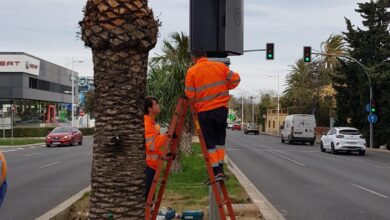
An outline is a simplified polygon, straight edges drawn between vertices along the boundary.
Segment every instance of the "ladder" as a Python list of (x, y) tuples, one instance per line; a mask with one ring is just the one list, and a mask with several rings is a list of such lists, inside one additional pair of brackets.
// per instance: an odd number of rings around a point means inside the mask
[[(235, 217), (231, 201), (228, 194), (224, 181), (215, 182), (215, 177), (212, 168), (207, 149), (200, 126), (197, 113), (191, 103), (191, 101), (185, 98), (179, 98), (176, 106), (175, 111), (170, 123), (168, 130), (167, 138), (163, 148), (164, 150), (163, 155), (159, 159), (158, 165), (150, 191), (145, 206), (145, 220), (155, 220), (157, 217), (159, 209), (166, 186), (171, 166), (179, 144), (181, 131), (189, 108), (191, 110), (196, 132), (199, 138), (203, 155), (204, 156), (211, 187), (216, 200), (220, 219), (223, 220), (227, 220), (224, 209), (224, 206), (226, 206), (231, 220), (235, 220)], [(157, 190), (158, 188), (157, 198), (154, 198)]]

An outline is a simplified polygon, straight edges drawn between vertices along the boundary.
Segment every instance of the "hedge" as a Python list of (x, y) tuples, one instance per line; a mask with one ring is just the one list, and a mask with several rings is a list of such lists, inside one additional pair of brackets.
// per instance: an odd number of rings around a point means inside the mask
[[(47, 136), (48, 132), (53, 130), (55, 128), (53, 127), (34, 128), (22, 127), (16, 127), (18, 128), (14, 128), (14, 137), (43, 137)], [(93, 135), (94, 133), (94, 128), (80, 128), (78, 129), (82, 132), (84, 136)], [(7, 137), (11, 137), (11, 130), (5, 130), (5, 136)], [(3, 135), (2, 130), (0, 130), (0, 138)]]

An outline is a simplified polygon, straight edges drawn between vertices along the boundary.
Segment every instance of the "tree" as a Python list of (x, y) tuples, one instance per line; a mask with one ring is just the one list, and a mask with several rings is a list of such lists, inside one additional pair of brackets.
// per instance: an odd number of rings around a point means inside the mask
[(148, 53), (156, 45), (159, 22), (154, 19), (152, 10), (148, 8), (147, 0), (112, 0), (108, 1), (96, 0), (88, 0), (85, 7), (83, 20), (79, 23), (81, 27), (81, 37), (87, 47), (92, 49), (94, 68), (95, 92), (95, 106), (94, 111), (96, 122), (94, 137), (91, 182), (92, 189), (91, 193), (89, 219), (134, 219), (138, 220), (144, 218), (145, 202), (144, 194), (145, 188), (145, 148), (143, 110), (145, 94)]
[[(186, 73), (192, 62), (191, 60), (191, 56), (188, 50), (189, 46), (189, 37), (182, 33), (175, 32), (171, 35), (169, 40), (163, 40), (162, 54), (152, 58), (151, 60), (150, 69), (148, 76), (147, 90), (148, 94), (158, 98), (162, 109), (159, 119), (163, 124), (168, 124), (172, 117), (179, 97), (184, 96), (184, 82)], [(183, 126), (183, 131), (182, 129), (179, 148), (181, 152), (188, 155), (192, 153), (191, 143), (193, 134), (191, 115), (189, 113), (186, 122)], [(172, 165), (171, 172), (176, 173), (181, 170), (180, 159), (180, 154), (179, 154)]]
[(91, 90), (87, 92), (86, 95), (85, 107), (84, 107), (86, 112), (92, 116), (93, 116), (93, 114), (95, 106), (95, 95), (94, 90)]
[[(371, 77), (374, 94), (374, 98), (378, 104), (379, 108), (378, 115), (378, 123), (374, 125), (375, 130), (374, 134), (375, 146), (386, 144), (390, 147), (390, 129), (388, 126), (390, 123), (390, 36), (389, 30), (390, 16), (389, 10), (390, 6), (390, 0), (379, 0), (362, 3), (358, 3), (358, 9), (354, 10), (362, 16), (364, 29), (355, 27), (346, 17), (347, 31), (343, 33), (346, 40), (350, 47), (349, 52), (351, 56), (367, 66)], [(367, 119), (368, 114), (365, 110), (365, 106), (369, 101), (369, 90), (368, 81), (361, 67), (351, 61), (344, 61), (341, 66), (337, 69), (337, 73), (334, 77), (334, 87), (337, 92), (336, 98), (337, 102), (337, 123), (340, 125), (348, 125), (356, 127), (362, 130), (365, 136), (368, 137), (369, 129), (369, 125)]]

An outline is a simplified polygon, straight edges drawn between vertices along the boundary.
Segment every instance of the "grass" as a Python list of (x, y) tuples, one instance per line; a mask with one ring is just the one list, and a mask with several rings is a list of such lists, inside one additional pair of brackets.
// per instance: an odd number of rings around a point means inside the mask
[(15, 138), (12, 142), (12, 139), (7, 138), (5, 139), (0, 139), (0, 146), (13, 146), (26, 145), (40, 143), (44, 144), (44, 139), (33, 139), (25, 138), (27, 139)]
[[(193, 151), (192, 155), (181, 157), (182, 167), (182, 172), (178, 174), (171, 174), (168, 180), (167, 188), (163, 200), (162, 206), (175, 208), (178, 211), (183, 211), (189, 209), (198, 209), (205, 210), (209, 204), (208, 199), (209, 187), (203, 183), (208, 179), (208, 177), (204, 160), (199, 144), (193, 144)], [(249, 203), (249, 197), (231, 172), (225, 167), (225, 172), (230, 178), (226, 181), (225, 181), (232, 203)]]

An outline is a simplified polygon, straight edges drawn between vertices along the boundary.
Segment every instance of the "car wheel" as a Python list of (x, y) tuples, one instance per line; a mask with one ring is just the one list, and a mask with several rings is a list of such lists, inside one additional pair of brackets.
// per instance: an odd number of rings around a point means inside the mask
[(366, 151), (359, 151), (359, 155), (362, 156), (364, 156)]
[(256, 132), (256, 135), (259, 135), (259, 132)]
[(50, 144), (46, 144), (46, 147), (50, 148), (52, 146)]
[(314, 145), (314, 141), (310, 141), (310, 145), (313, 146)]
[(284, 143), (286, 142), (284, 140), (282, 135), (281, 138), (281, 142)]
[(293, 143), (293, 141), (292, 141), (290, 136), (288, 136), (288, 142), (291, 146)]
[(332, 154), (336, 154), (337, 152), (335, 149), (333, 142), (331, 145), (331, 152)]
[(81, 141), (77, 144), (82, 145), (82, 139), (79, 140)]
[(323, 145), (323, 142), (321, 140), (320, 147), (321, 152), (325, 152), (325, 149)]

